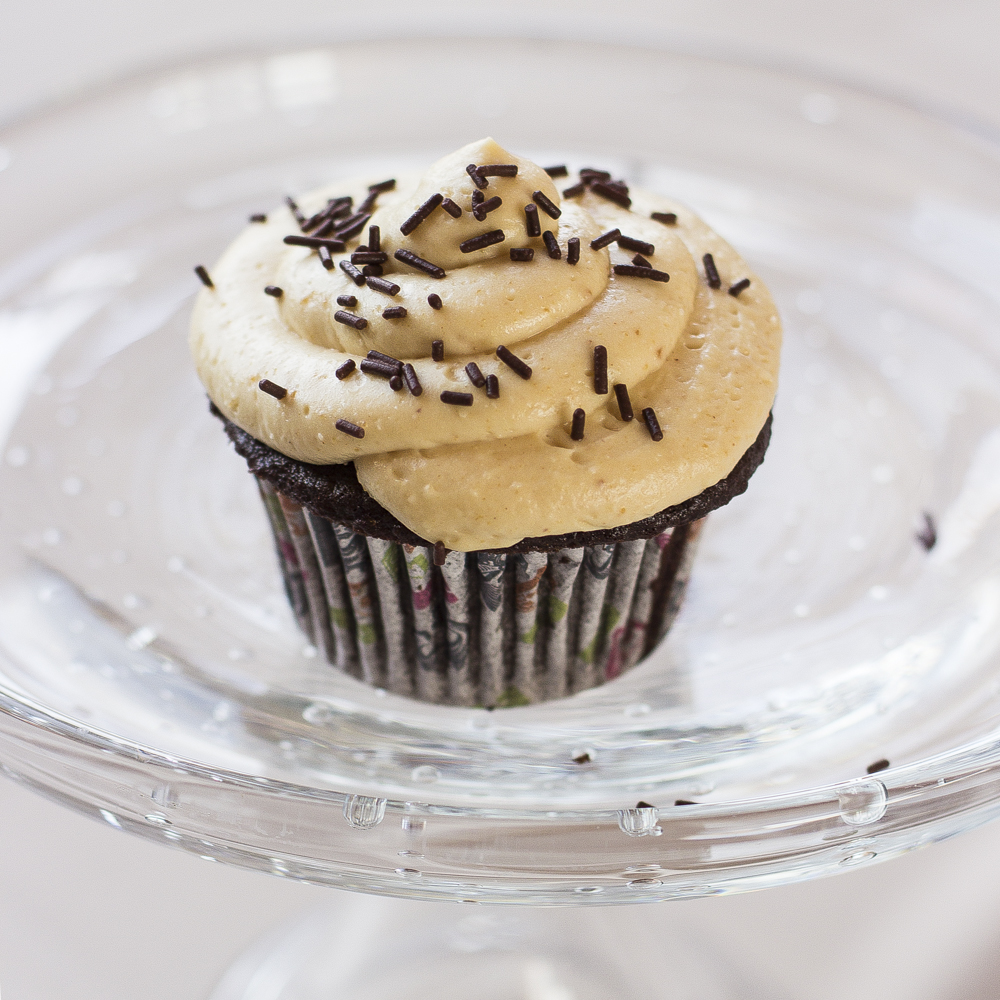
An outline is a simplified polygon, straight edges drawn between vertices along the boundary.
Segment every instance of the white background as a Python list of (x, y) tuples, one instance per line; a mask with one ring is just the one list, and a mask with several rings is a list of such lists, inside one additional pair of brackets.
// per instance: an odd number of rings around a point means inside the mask
[[(905, 94), (970, 115), (1000, 134), (1000, 4), (995, 0), (806, 0), (664, 0), (658, 3), (522, 0), (469, 3), (345, 4), (338, 0), (226, 3), (210, 0), (171, 0), (167, 3), (61, 0), (9, 1), (0, 8), (0, 121), (92, 83), (211, 50), (321, 42), (366, 24), (399, 34), (517, 33), (643, 41), (796, 65)], [(158, 1000), (205, 997), (230, 960), (280, 919), (332, 898), (334, 893), (226, 868), (132, 839), (67, 812), (9, 783), (0, 783), (0, 986), (4, 1000)], [(778, 996), (807, 1000), (863, 996), (887, 1000), (972, 1000), (1000, 997), (1000, 825), (883, 865), (822, 881), (748, 895), (660, 905), (650, 915), (668, 926), (679, 921), (716, 940), (743, 966), (773, 984)]]

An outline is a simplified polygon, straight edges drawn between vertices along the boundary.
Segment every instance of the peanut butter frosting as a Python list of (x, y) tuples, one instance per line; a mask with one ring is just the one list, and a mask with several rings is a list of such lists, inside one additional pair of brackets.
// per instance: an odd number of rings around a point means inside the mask
[[(684, 206), (590, 171), (558, 178), (486, 138), (443, 158), (419, 176), (345, 182), (311, 194), (249, 226), (210, 271), (212, 285), (199, 294), (192, 321), (191, 345), (199, 375), (218, 410), (253, 437), (293, 459), (321, 465), (353, 461), (364, 490), (419, 536), (459, 551), (504, 548), (524, 538), (623, 526), (690, 498), (728, 475), (766, 421), (776, 391), (781, 332), (777, 311), (765, 287), (730, 246)], [(608, 393), (595, 392), (595, 346), (607, 349)], [(495, 375), (496, 399), (485, 381)]]

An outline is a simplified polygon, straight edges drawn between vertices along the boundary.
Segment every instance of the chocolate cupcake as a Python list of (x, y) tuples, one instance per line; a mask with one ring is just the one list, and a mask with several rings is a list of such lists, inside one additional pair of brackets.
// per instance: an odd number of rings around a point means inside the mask
[(661, 640), (679, 607), (703, 516), (744, 490), (767, 447), (780, 348), (780, 324), (769, 293), (733, 250), (687, 209), (595, 170), (544, 170), (486, 139), (442, 159), (420, 177), (346, 184), (309, 195), (247, 228), (212, 271), (195, 309), (191, 340), (198, 371), (234, 445), (257, 477), (273, 527), (289, 597), (303, 629), (329, 663), (374, 685), (435, 702), (499, 707), (565, 696), (611, 679), (633, 666)]

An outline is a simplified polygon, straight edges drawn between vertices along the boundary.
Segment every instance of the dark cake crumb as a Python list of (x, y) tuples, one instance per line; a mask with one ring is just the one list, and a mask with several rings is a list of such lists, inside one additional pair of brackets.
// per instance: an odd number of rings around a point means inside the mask
[(937, 541), (937, 532), (935, 522), (933, 516), (928, 512), (924, 512), (923, 516), (924, 520), (924, 526), (922, 530), (916, 534), (916, 538), (927, 551), (933, 549)]

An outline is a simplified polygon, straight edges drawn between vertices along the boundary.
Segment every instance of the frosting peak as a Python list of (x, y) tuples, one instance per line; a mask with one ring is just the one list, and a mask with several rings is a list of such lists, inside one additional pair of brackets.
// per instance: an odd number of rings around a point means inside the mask
[[(509, 153), (489, 137), (463, 147), (436, 162), (408, 189), (397, 187), (399, 198), (374, 214), (372, 222), (381, 226), (383, 243), (391, 256), (396, 249), (405, 248), (449, 271), (476, 265), (491, 259), (509, 260), (509, 247), (524, 245), (526, 205), (534, 205), (533, 196), (537, 190), (558, 207), (562, 199), (553, 181), (543, 169), (526, 159)], [(404, 237), (399, 228), (419, 207), (437, 193), (449, 199), (462, 209), (461, 217), (453, 218), (440, 208), (435, 210), (432, 217)], [(479, 189), (465, 168), (469, 165), (513, 165), (518, 168), (516, 176), (485, 176), (485, 187)], [(503, 230), (505, 240), (479, 250), (464, 253), (459, 246), (466, 240), (494, 230)], [(484, 202), (498, 197), (502, 204), (488, 213), (483, 221), (478, 221), (472, 213), (475, 194), (482, 194)], [(558, 238), (560, 221), (539, 210), (541, 229), (550, 231)]]

